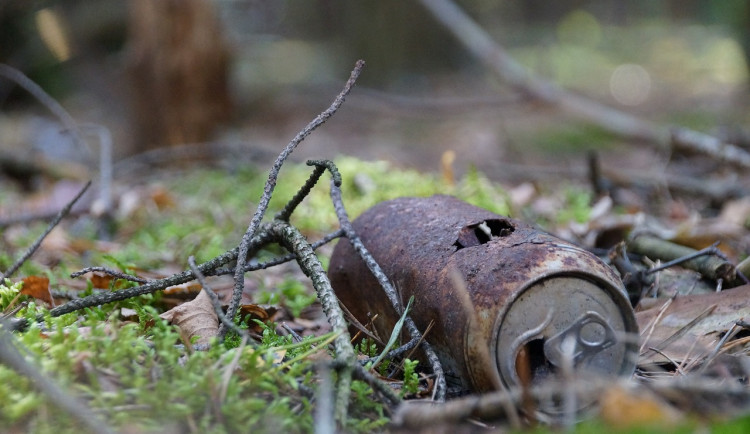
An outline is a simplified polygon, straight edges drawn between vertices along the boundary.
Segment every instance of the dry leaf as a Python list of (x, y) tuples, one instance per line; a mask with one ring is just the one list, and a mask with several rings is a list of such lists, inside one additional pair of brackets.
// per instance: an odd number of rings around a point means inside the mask
[(160, 315), (160, 317), (179, 327), (187, 336), (192, 341), (192, 337), (199, 337), (195, 344), (208, 344), (211, 338), (218, 335), (218, 328), (219, 322), (208, 294), (202, 290), (195, 299), (175, 307)]
[(162, 291), (163, 294), (170, 295), (194, 294), (195, 293), (201, 292), (202, 288), (201, 288), (200, 284), (193, 282), (190, 282), (178, 285), (171, 286)]
[(100, 273), (92, 273), (91, 277), (90, 279), (94, 288), (101, 289), (109, 289), (112, 282), (113, 278), (112, 276)]
[(23, 283), (21, 294), (28, 295), (42, 301), (54, 306), (54, 303), (49, 288), (49, 279), (45, 276), (29, 276), (22, 279)]
[[(684, 335), (660, 350), (679, 363), (689, 357), (700, 357), (717, 339), (717, 335), (730, 329), (736, 321), (746, 318), (750, 318), (750, 285), (744, 285), (739, 287), (715, 293), (680, 296), (673, 299), (651, 331), (651, 326), (657, 317), (664, 303), (657, 303), (649, 309), (636, 313), (636, 318), (643, 338), (648, 339), (643, 346), (645, 348), (656, 347), (684, 327), (697, 318), (712, 306), (716, 306), (706, 317), (695, 324)], [(653, 359), (664, 360), (661, 356), (654, 355)]]

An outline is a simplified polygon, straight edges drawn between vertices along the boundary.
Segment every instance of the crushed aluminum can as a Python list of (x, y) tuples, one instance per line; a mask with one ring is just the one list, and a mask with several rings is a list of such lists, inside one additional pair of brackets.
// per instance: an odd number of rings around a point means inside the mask
[[(450, 384), (469, 390), (481, 392), (499, 388), (534, 385), (560, 371), (567, 356), (576, 372), (606, 376), (630, 376), (634, 372), (638, 349), (636, 340), (625, 336), (637, 336), (637, 324), (624, 287), (614, 271), (593, 254), (523, 223), (468, 204), (454, 197), (438, 195), (427, 198), (401, 198), (380, 203), (368, 210), (353, 222), (354, 229), (397, 290), (404, 306), (411, 296), (415, 297), (410, 315), (421, 330), (433, 325), (426, 338), (434, 346)], [(370, 271), (348, 242), (342, 241), (337, 244), (330, 262), (329, 277), (338, 298), (362, 324), (367, 324), (369, 317), (379, 314), (373, 326), (381, 338), (387, 339), (399, 317)], [(559, 409), (552, 406), (541, 410), (553, 413)]]

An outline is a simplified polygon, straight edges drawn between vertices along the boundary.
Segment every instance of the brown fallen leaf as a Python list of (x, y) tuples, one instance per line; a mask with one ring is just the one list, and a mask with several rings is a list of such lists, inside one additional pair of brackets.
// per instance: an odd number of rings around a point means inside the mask
[(22, 279), (23, 283), (21, 294), (28, 295), (37, 299), (45, 302), (53, 306), (55, 305), (49, 289), (49, 278), (45, 276), (28, 276)]
[(94, 288), (103, 289), (109, 289), (112, 282), (113, 278), (112, 276), (101, 273), (92, 273), (91, 277), (90, 279)]
[[(636, 317), (641, 333), (642, 339), (647, 340), (641, 344), (645, 352), (649, 348), (658, 348), (664, 355), (655, 353), (647, 360), (654, 361), (665, 361), (665, 355), (677, 362), (702, 356), (715, 345), (721, 333), (728, 331), (739, 319), (750, 318), (750, 284), (715, 293), (680, 296), (673, 299), (669, 305), (659, 317), (661, 311), (666, 301), (654, 303), (652, 307), (636, 313)], [(679, 332), (680, 336), (675, 339), (672, 337)]]
[(179, 327), (191, 342), (193, 337), (199, 337), (195, 344), (208, 344), (211, 338), (218, 335), (219, 322), (208, 294), (202, 290), (195, 299), (175, 307), (166, 312), (162, 313), (160, 317)]

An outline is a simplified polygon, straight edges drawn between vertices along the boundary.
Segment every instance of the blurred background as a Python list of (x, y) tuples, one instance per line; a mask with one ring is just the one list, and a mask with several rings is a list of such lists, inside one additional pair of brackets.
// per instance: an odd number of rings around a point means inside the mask
[[(603, 163), (644, 169), (661, 168), (673, 156), (620, 138), (552, 108), (544, 106), (515, 91), (474, 58), (418, 2), (389, 0), (351, 2), (342, 0), (288, 1), (219, 0), (41, 1), (3, 0), (0, 4), (0, 61), (23, 72), (62, 104), (78, 123), (105, 126), (111, 134), (117, 161), (155, 149), (171, 149), (194, 143), (189, 159), (209, 163), (217, 159), (266, 163), (311, 119), (331, 103), (358, 58), (368, 63), (354, 91), (336, 117), (306, 140), (294, 155), (297, 160), (353, 155), (366, 159), (385, 159), (404, 167), (438, 171), (448, 158), (459, 173), (474, 165), (493, 178), (510, 181), (532, 175), (526, 170), (513, 170), (514, 165), (539, 165), (553, 169), (544, 176), (570, 176), (585, 164), (585, 151), (598, 150)], [(750, 6), (747, 1), (580, 1), (485, 1), (457, 2), (515, 58), (536, 75), (595, 100), (657, 122), (691, 127), (740, 143), (746, 141)], [(18, 159), (57, 158), (82, 161), (57, 120), (25, 90), (0, 76), (0, 152)]]

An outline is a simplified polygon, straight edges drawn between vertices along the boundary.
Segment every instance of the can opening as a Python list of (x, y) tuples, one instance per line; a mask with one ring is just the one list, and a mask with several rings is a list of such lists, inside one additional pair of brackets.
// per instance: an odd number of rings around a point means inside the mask
[(481, 245), (486, 243), (495, 238), (507, 236), (514, 232), (515, 228), (510, 221), (503, 219), (491, 219), (463, 227), (459, 232), (458, 237), (454, 245), (459, 249)]
[(515, 366), (515, 370), (522, 385), (526, 386), (540, 382), (554, 373), (554, 367), (545, 356), (544, 349), (545, 340), (541, 338), (532, 340), (521, 346), (516, 355)]

